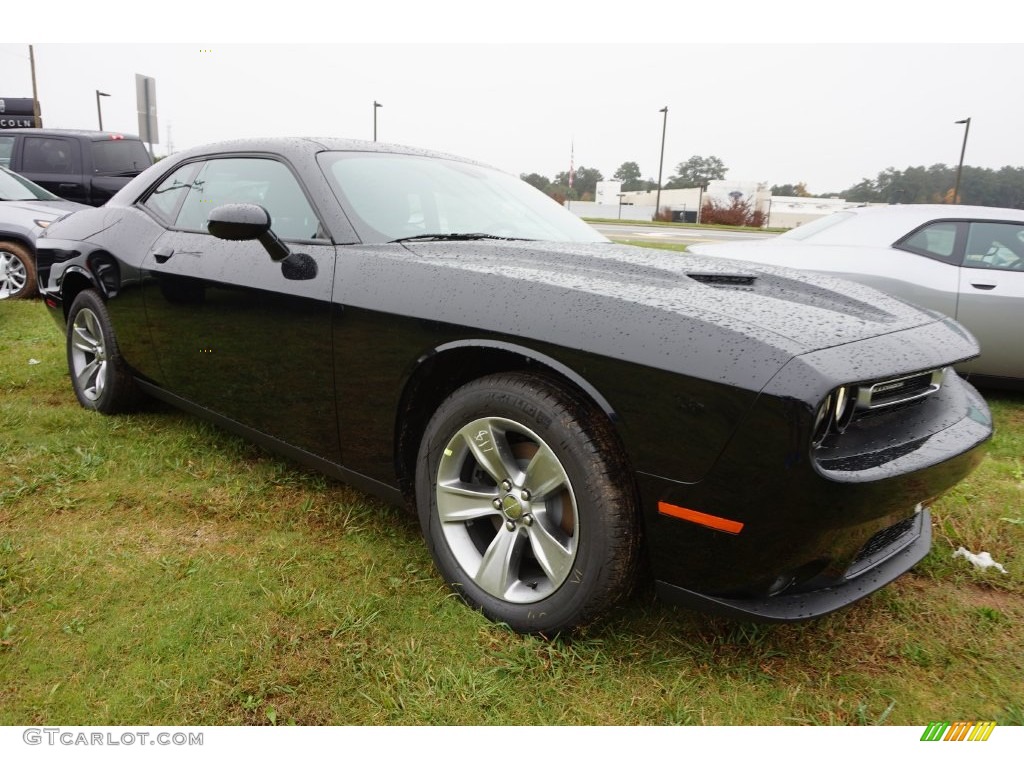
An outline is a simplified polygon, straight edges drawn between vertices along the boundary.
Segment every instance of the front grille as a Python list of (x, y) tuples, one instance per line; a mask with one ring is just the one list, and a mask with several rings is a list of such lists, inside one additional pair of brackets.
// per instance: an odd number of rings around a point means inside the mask
[(904, 377), (858, 386), (856, 404), (857, 410), (870, 410), (897, 405), (926, 397), (940, 388), (944, 377), (945, 369), (938, 369)]
[(847, 579), (851, 578), (886, 559), (916, 539), (920, 532), (921, 512), (878, 532), (865, 543), (859, 552), (845, 575)]

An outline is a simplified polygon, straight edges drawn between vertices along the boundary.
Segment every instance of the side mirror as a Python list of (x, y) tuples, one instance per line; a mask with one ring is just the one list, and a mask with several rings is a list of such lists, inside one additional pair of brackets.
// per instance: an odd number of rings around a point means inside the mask
[(291, 253), (288, 257), (281, 262), (281, 269), (283, 277), (289, 280), (310, 280), (316, 278), (318, 271), (317, 263), (312, 257), (304, 253)]
[(258, 240), (264, 247), (273, 261), (278, 262), (287, 258), (290, 252), (286, 245), (272, 232), (270, 215), (262, 206), (251, 204), (225, 204), (214, 209), (210, 212), (207, 223), (207, 230), (217, 238), (234, 241)]

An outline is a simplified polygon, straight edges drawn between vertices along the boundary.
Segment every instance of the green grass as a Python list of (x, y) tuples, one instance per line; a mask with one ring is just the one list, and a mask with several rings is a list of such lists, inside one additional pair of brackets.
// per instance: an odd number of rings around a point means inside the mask
[[(572, 641), (519, 637), (463, 606), (436, 577), (413, 516), (267, 454), (220, 430), (161, 406), (112, 419), (82, 410), (75, 401), (66, 375), (62, 339), (39, 303), (4, 301), (0, 311), (0, 724), (708, 724), (923, 724), (935, 719), (991, 719), (1003, 724), (1024, 724), (1024, 396), (990, 393), (998, 431), (980, 470), (935, 506), (936, 542), (931, 555), (912, 573), (844, 612), (800, 625), (759, 625), (714, 618), (657, 603), (646, 586), (604, 622)], [(979, 571), (950, 553), (958, 545), (990, 551), (1010, 575)]]
[(620, 239), (612, 238), (613, 242), (634, 246), (651, 248), (683, 252), (687, 252), (687, 244), (629, 239)]

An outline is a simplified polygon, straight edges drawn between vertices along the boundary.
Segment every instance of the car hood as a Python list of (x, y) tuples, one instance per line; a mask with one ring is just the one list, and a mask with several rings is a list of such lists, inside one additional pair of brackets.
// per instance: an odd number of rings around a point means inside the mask
[(0, 217), (7, 219), (16, 217), (20, 220), (28, 220), (41, 217), (54, 218), (61, 216), (66, 213), (83, 209), (88, 206), (64, 200), (43, 201), (37, 200), (0, 201)]
[[(747, 254), (752, 256), (757, 253), (774, 250), (784, 244), (779, 238), (753, 240), (718, 242), (703, 242), (689, 245), (687, 249), (689, 254), (724, 256), (728, 256), (735, 253), (745, 258)], [(800, 247), (804, 245), (803, 241), (793, 240), (784, 242), (785, 247)]]
[(579, 294), (603, 301), (617, 312), (641, 312), (688, 317), (702, 323), (711, 323), (760, 340), (796, 355), (934, 323), (938, 316), (862, 285), (820, 275), (810, 275), (785, 268), (697, 255), (671, 253), (614, 244), (572, 244), (524, 242), (496, 243), (475, 241), (466, 243), (438, 242), (405, 244), (412, 257), (431, 267), (475, 274), (482, 291), (489, 278), (501, 281), (500, 295), (511, 296), (518, 293), (511, 288), (515, 282), (536, 294), (543, 286), (566, 307), (568, 294)]

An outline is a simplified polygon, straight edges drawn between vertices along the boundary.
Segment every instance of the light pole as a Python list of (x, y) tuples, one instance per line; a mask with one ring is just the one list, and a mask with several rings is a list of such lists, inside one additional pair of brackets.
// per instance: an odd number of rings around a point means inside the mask
[(376, 142), (377, 140), (377, 110), (383, 106), (383, 105), (375, 100), (373, 104), (373, 141)]
[(970, 117), (963, 120), (955, 121), (955, 124), (964, 124), (965, 126), (962, 148), (954, 189), (953, 204), (959, 204), (959, 187), (963, 168), (964, 158), (967, 140), (971, 121)]
[(29, 45), (29, 49), (31, 76), (33, 93), (33, 127), (38, 128), (43, 128), (40, 112), (40, 108), (38, 98), (36, 72), (33, 45)]
[(102, 131), (103, 127), (101, 105), (100, 97), (109, 97), (110, 94), (96, 90), (96, 99), (98, 118), (99, 126), (99, 130)]
[(662, 176), (664, 153), (665, 136), (666, 132), (668, 107), (666, 106), (659, 110), (663, 115), (663, 132), (662, 136), (660, 157), (659, 164), (658, 187), (656, 195), (656, 202), (654, 220), (657, 221), (660, 211), (660, 195), (662, 184)]

